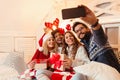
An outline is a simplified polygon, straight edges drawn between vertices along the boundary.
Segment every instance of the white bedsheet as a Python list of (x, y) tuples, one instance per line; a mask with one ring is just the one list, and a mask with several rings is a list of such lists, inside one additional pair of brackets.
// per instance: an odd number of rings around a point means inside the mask
[(15, 69), (4, 65), (0, 65), (0, 80), (18, 80), (18, 73)]
[(18, 52), (10, 52), (8, 53), (4, 52), (0, 52), (0, 80), (18, 80), (19, 73), (20, 75), (25, 69), (25, 64), (23, 56), (21, 55), (24, 55)]

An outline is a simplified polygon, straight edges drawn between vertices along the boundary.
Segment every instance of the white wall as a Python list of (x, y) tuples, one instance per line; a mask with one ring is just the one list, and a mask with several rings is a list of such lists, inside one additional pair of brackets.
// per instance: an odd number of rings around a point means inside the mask
[[(11, 51), (22, 50), (27, 52), (28, 53), (33, 55), (37, 44), (36, 44), (41, 36), (44, 32), (43, 30), (44, 24), (45, 21), (52, 22), (57, 16), (60, 20), (60, 21), (62, 20), (61, 11), (61, 9), (69, 7), (75, 7), (79, 5), (79, 4), (83, 4), (88, 5), (89, 8), (92, 8), (96, 5), (94, 4), (101, 2), (97, 0), (90, 1), (92, 0), (0, 0), (0, 51), (2, 50)], [(119, 2), (120, 2), (119, 0), (106, 0), (109, 1), (114, 1), (115, 4), (113, 4), (113, 6), (116, 4), (118, 3), (118, 5), (116, 9), (119, 9), (120, 12)], [(27, 50), (32, 49), (30, 48), (34, 49), (30, 52), (25, 50), (27, 46)], [(103, 12), (107, 10), (95, 8)], [(31, 47), (31, 48), (27, 45), (31, 45), (29, 44), (35, 45)], [(105, 18), (104, 17), (103, 21), (107, 21), (109, 20), (105, 20)], [(19, 46), (23, 46), (26, 45), (25, 47), (18, 47)], [(118, 19), (115, 19), (115, 22), (118, 21)], [(19, 44), (19, 43), (23, 43), (24, 44)], [(114, 21), (113, 19), (112, 21)], [(102, 22), (102, 19), (101, 20)], [(17, 48), (16, 46), (17, 45)]]
[[(50, 0), (0, 0), (0, 35), (13, 35), (11, 36), (15, 35), (16, 36), (20, 35), (20, 36), (24, 35), (31, 36), (36, 35), (36, 30), (40, 27), (40, 23), (42, 19), (48, 12), (51, 7), (52, 3)], [(39, 31), (41, 31), (40, 29)]]

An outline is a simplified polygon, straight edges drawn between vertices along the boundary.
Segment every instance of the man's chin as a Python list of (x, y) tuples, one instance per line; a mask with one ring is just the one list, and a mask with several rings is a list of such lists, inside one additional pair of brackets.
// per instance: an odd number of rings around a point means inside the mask
[(81, 35), (80, 34), (79, 39), (83, 39), (85, 37), (84, 33), (83, 35)]

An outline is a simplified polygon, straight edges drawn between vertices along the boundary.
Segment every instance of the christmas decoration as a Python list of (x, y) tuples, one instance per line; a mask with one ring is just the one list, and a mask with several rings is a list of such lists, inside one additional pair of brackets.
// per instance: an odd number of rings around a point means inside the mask
[(66, 27), (67, 30), (71, 30), (71, 25), (69, 24), (67, 24)]
[(49, 60), (50, 63), (52, 68), (56, 69), (54, 70), (59, 70), (64, 71), (63, 62), (64, 58), (64, 54), (55, 53), (51, 53)]

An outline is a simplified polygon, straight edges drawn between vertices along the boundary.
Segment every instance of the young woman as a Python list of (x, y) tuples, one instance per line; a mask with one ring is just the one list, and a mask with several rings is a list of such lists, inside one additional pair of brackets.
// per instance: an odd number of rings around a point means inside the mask
[[(57, 45), (52, 35), (50, 34), (52, 33), (48, 33), (43, 36), (41, 42), (42, 40), (42, 49), (37, 49), (34, 55), (35, 56), (33, 56), (31, 61), (35, 61), (37, 63), (35, 64), (40, 64), (40, 62), (44, 61), (45, 59), (45, 61), (50, 57), (50, 53), (55, 53), (59, 50), (58, 49)], [(48, 80), (49, 80), (50, 77), (52, 72), (48, 70), (51, 70), (51, 67), (48, 61), (46, 62), (47, 64), (47, 69), (43, 70), (44, 69), (40, 69), (36, 71), (36, 76), (37, 80), (42, 79), (44, 75), (44, 80), (45, 78)]]
[(90, 61), (88, 57), (87, 53), (83, 45), (82, 45), (74, 34), (75, 33), (69, 30), (67, 32), (66, 30), (64, 37), (63, 46), (62, 53), (67, 55), (67, 56), (64, 61), (64, 65), (66, 69), (71, 69), (69, 68), (74, 67), (82, 65), (90, 62)]

